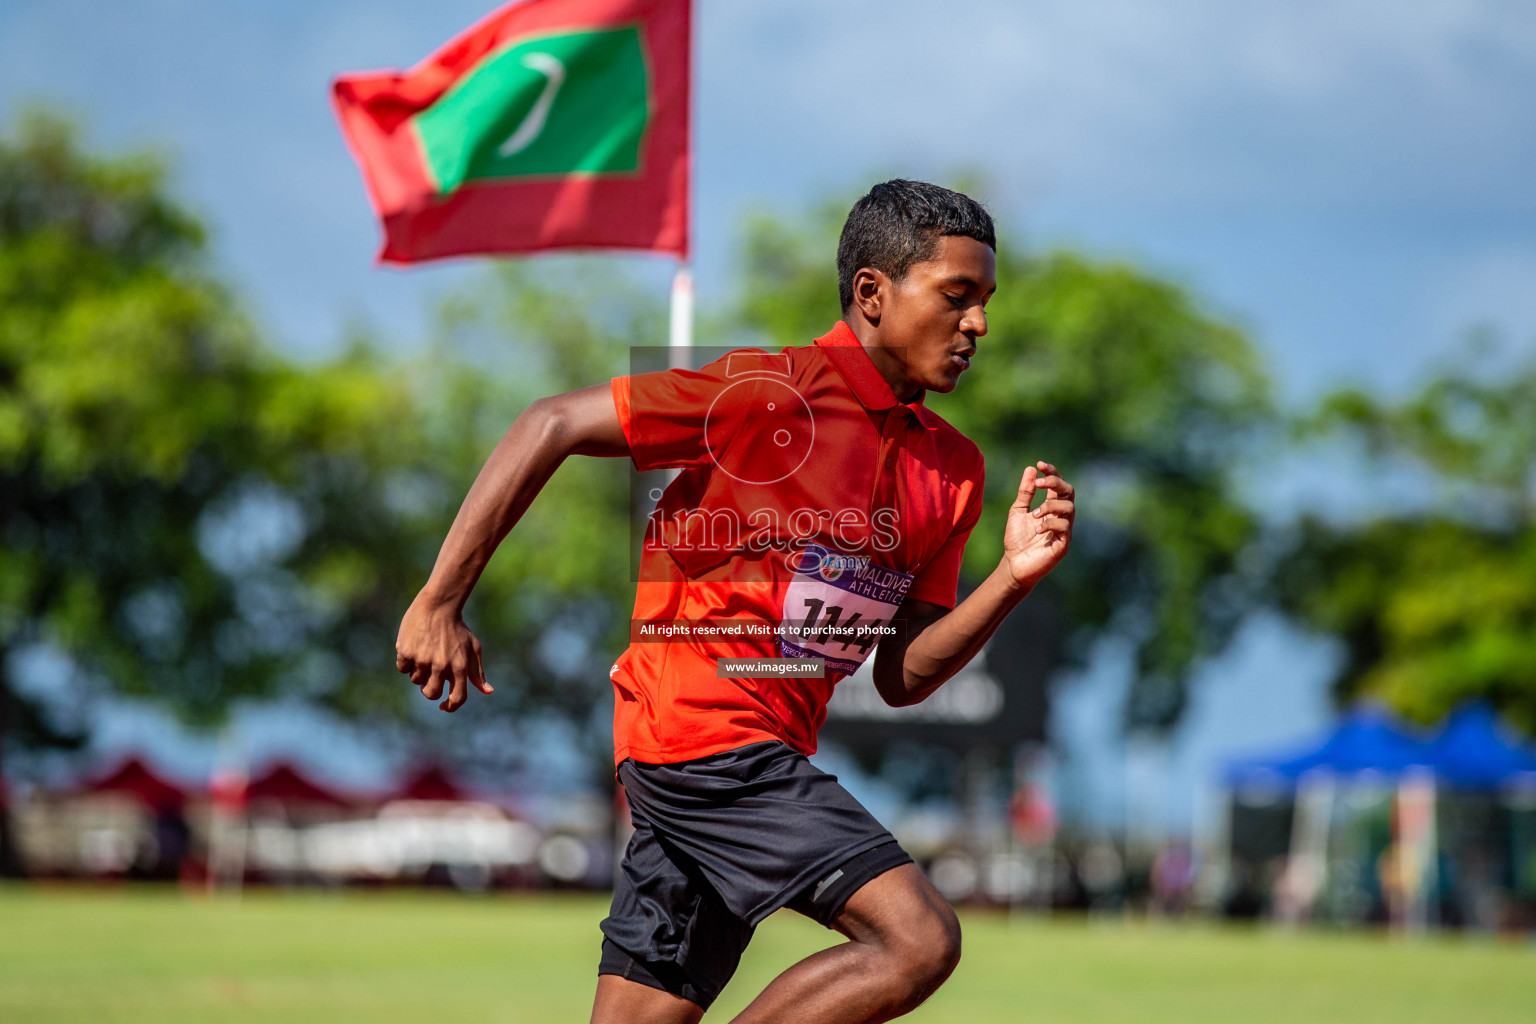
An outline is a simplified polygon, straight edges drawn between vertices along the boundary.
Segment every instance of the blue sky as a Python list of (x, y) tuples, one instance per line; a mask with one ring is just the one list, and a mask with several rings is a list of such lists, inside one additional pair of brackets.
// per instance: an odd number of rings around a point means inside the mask
[[(1283, 396), (1298, 402), (1344, 380), (1398, 393), (1453, 356), (1455, 339), (1472, 325), (1490, 325), (1526, 348), (1536, 331), (1536, 7), (1526, 3), (1424, 0), (1411, 4), (1346, 0), (989, 2), (700, 0), (697, 57), (697, 272), (705, 305), (729, 295), (734, 228), (748, 208), (793, 210), (893, 174), (938, 178), (979, 169), (1008, 246), (1066, 244), (1133, 259), (1188, 284), (1211, 307), (1247, 326), (1268, 356)], [(420, 343), (435, 294), (473, 279), (473, 262), (401, 271), (373, 267), (378, 230), (327, 103), (327, 81), (338, 72), (408, 66), (492, 7), (486, 2), (175, 0), (7, 0), (0, 8), (0, 116), (30, 98), (58, 102), (80, 115), (97, 145), (159, 145), (173, 152), (176, 186), (211, 223), (217, 258), (277, 342), (292, 352), (328, 352), (350, 322), (367, 322), (404, 349)], [(1212, 673), (1172, 763), (1174, 817), (1188, 817), (1194, 783), (1220, 753), (1294, 735), (1322, 721), (1326, 647), (1260, 622)], [(1115, 806), (1124, 774), (1111, 755), (1112, 671), (1067, 693), (1058, 724), (1079, 750), (1094, 805)], [(641, 272), (664, 287), (665, 265), (640, 259)]]

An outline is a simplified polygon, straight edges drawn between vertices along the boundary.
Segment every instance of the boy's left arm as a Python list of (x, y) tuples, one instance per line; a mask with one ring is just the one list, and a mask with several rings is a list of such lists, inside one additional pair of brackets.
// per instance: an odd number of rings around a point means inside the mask
[[(969, 662), (978, 653), (1003, 620), (1062, 559), (1070, 546), (1075, 510), (1075, 492), (1050, 463), (1041, 462), (1026, 469), (1005, 526), (1003, 559), (981, 585), (952, 610), (924, 601), (906, 600), (896, 616), (905, 624), (904, 633), (879, 644), (873, 678), (880, 695), (890, 706), (905, 706), (922, 701)], [(1036, 510), (1029, 507), (1037, 490), (1046, 490), (1046, 499)]]

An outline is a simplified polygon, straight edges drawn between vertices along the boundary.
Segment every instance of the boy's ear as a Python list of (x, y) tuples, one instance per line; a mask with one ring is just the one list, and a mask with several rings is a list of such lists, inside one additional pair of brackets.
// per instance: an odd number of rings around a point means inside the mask
[(890, 283), (889, 279), (885, 273), (877, 269), (865, 267), (860, 269), (855, 273), (852, 283), (853, 307), (857, 309), (867, 322), (874, 324), (879, 322), (883, 307), (888, 295)]

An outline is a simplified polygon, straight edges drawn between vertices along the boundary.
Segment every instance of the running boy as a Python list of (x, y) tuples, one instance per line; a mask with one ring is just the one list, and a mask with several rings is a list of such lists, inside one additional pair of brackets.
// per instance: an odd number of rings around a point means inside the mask
[(788, 968), (757, 997), (738, 1022), (883, 1022), (912, 1010), (948, 977), (960, 958), (957, 916), (888, 832), (834, 780), (808, 762), (834, 685), (875, 649), (874, 682), (882, 698), (895, 707), (921, 702), (973, 658), (1004, 618), (1067, 553), (1074, 519), (1074, 490), (1048, 462), (1026, 468), (1006, 520), (1001, 562), (963, 602), (955, 602), (962, 551), (982, 509), (983, 461), (977, 447), (923, 404), (926, 391), (952, 392), (987, 331), (985, 306), (996, 287), (994, 222), (975, 200), (935, 185), (896, 179), (876, 186), (854, 206), (842, 231), (836, 260), (843, 318), (813, 344), (772, 354), (744, 349), (693, 370), (638, 374), (535, 402), (517, 419), (481, 470), (449, 531), (429, 580), (404, 617), (397, 642), (398, 668), (447, 712), (463, 706), (470, 686), (492, 693), (461, 611), (484, 565), (567, 455), (629, 456), (638, 469), (680, 468), (658, 503), (643, 548), (634, 619), (639, 626), (667, 626), (667, 642), (634, 642), (614, 666), (616, 766), (636, 825), (603, 933), (593, 1023), (693, 1024), (728, 982), (757, 924), (782, 906), (804, 913), (849, 939)]

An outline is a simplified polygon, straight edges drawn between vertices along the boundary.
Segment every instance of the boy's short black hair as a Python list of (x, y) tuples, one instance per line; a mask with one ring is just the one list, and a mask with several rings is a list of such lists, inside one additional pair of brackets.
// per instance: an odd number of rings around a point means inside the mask
[(929, 183), (899, 179), (878, 184), (855, 203), (843, 227), (837, 251), (840, 308), (846, 313), (853, 303), (853, 277), (860, 268), (879, 269), (894, 281), (902, 279), (913, 264), (932, 258), (939, 238), (946, 235), (968, 236), (996, 249), (994, 223), (984, 206), (966, 195)]

